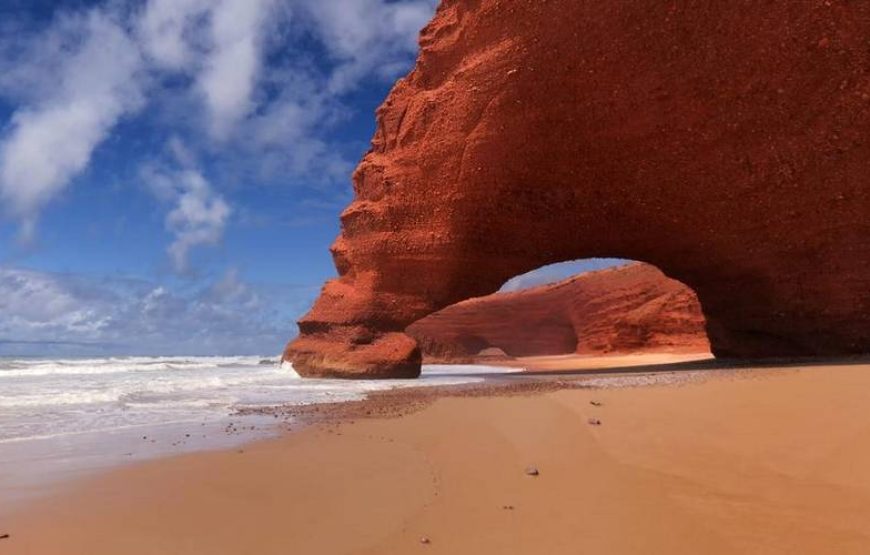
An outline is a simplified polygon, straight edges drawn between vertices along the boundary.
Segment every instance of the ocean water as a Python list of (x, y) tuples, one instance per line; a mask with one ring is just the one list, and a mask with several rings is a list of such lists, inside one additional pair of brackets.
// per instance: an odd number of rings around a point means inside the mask
[[(271, 419), (233, 416), (239, 408), (285, 404), (308, 404), (358, 400), (370, 392), (401, 387), (460, 384), (481, 381), (488, 375), (513, 371), (499, 367), (426, 365), (420, 380), (354, 381), (301, 379), (288, 364), (280, 365), (276, 359), (261, 357), (118, 357), (83, 359), (0, 359), (0, 493), (8, 494), (10, 489), (25, 489), (72, 470), (84, 470), (101, 467), (126, 459), (133, 460), (210, 448), (231, 446), (276, 432)], [(236, 431), (226, 434), (227, 423), (234, 422)]]
[(283, 367), (276, 360), (262, 357), (122, 357), (93, 359), (0, 359), (0, 447), (5, 443), (75, 434), (176, 423), (221, 420), (240, 408), (281, 404), (305, 404), (357, 400), (369, 392), (400, 387), (427, 385), (448, 385), (480, 381), (483, 375), (508, 371), (502, 367), (426, 365), (421, 380), (358, 381), (301, 379), (286, 363)]

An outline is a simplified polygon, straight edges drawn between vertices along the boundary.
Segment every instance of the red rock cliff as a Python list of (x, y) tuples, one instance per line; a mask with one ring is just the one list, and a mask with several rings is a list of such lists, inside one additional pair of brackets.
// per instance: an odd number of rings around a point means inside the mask
[(713, 352), (721, 356), (827, 355), (870, 351), (870, 47), (870, 2), (849, 0), (744, 2), (543, 0), (444, 0), (420, 39), (421, 51), (414, 71), (398, 82), (377, 115), (378, 127), (371, 148), (354, 175), (355, 201), (342, 213), (342, 234), (331, 248), (340, 277), (328, 283), (312, 310), (299, 322), (300, 334), (284, 353), (302, 375), (381, 378), (417, 376), (421, 357), (416, 342), (403, 332), (410, 323), (453, 303), (494, 292), (506, 279), (550, 263), (592, 257), (621, 257), (649, 262), (694, 289), (703, 307)]
[(583, 274), (557, 283), (511, 293), (500, 293), (458, 303), (414, 323), (406, 331), (418, 342), (425, 357), (440, 360), (471, 359), (483, 349), (496, 347), (512, 357), (574, 353), (587, 354), (608, 354), (662, 351), (681, 352), (710, 352), (704, 328), (704, 319), (695, 293), (675, 280), (668, 279), (654, 267), (644, 264), (633, 264), (616, 268)]

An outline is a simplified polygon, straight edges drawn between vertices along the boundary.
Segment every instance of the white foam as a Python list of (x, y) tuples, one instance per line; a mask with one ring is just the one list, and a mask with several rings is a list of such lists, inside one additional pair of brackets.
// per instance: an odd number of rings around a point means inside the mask
[(0, 360), (0, 442), (153, 424), (163, 424), (201, 419), (210, 420), (223, 418), (241, 408), (285, 404), (308, 404), (357, 400), (372, 392), (402, 387), (450, 385), (482, 381), (486, 375), (511, 372), (515, 369), (492, 366), (472, 366), (425, 365), (420, 380), (393, 380), (369, 381), (301, 379), (289, 363), (260, 364), (264, 357), (116, 357), (102, 359)]
[(25, 377), (63, 375), (82, 375), (139, 372), (157, 372), (167, 370), (179, 370), (179, 371), (238, 365), (242, 366), (257, 365), (262, 358), (258, 357), (121, 357), (101, 359), (64, 359), (52, 360), (30, 359), (16, 359), (0, 361), (0, 383), (5, 379), (16, 377)]

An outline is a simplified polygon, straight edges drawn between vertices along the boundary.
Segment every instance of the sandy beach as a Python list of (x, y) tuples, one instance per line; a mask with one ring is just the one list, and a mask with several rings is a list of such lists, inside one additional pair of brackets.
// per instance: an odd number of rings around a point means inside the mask
[(225, 451), (191, 454), (128, 466), (99, 476), (75, 481), (36, 501), (0, 508), (0, 554), (99, 554), (458, 553), (867, 553), (870, 549), (870, 422), (866, 409), (870, 396), (870, 365), (866, 360), (824, 365), (776, 366), (691, 372), (692, 379), (675, 379), (686, 372), (658, 372), (659, 385), (640, 387), (645, 375), (625, 374), (597, 379), (595, 388), (581, 387), (582, 378), (537, 386), (492, 386), (492, 391), (414, 398), (414, 391), (374, 399), (283, 437)]
[(870, 555), (870, 0), (785, 1), (386, 0), (0, 0), (0, 555)]

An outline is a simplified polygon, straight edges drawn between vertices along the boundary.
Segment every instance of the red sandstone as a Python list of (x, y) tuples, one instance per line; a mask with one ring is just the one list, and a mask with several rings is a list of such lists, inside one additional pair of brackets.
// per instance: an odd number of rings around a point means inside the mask
[(860, 353), (870, 351), (870, 67), (870, 3), (844, 0), (744, 2), (541, 0), (444, 0), (420, 39), (421, 50), (415, 69), (396, 85), (377, 115), (378, 127), (370, 150), (354, 174), (355, 201), (342, 213), (342, 232), (332, 249), (340, 277), (328, 283), (284, 354), (302, 375), (376, 378), (417, 376), (421, 358), (417, 343), (403, 332), (409, 324), (450, 304), (496, 291), (507, 279), (550, 263), (592, 257), (619, 257), (649, 262), (693, 289), (701, 302), (714, 355), (752, 357)]
[(619, 354), (653, 352), (710, 352), (704, 329), (704, 319), (695, 293), (676, 280), (668, 279), (655, 267), (638, 263), (611, 269), (582, 274), (558, 283), (510, 293), (500, 293), (459, 303), (429, 316), (411, 325), (406, 332), (417, 341), (425, 358), (434, 361), (452, 362), (473, 361), (481, 351), (496, 348), (511, 356), (531, 356), (575, 353), (582, 354)]

